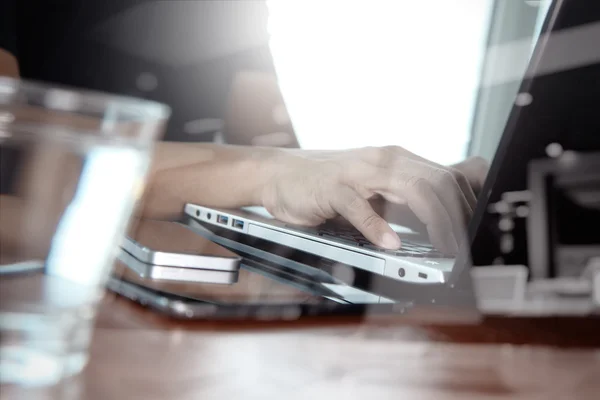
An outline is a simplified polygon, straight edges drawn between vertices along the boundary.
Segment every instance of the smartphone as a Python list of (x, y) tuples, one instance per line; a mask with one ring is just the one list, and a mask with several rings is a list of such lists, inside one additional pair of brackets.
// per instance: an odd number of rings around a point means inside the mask
[(197, 307), (203, 307), (210, 306), (210, 304), (205, 302), (195, 301), (191, 304), (189, 299), (175, 294), (165, 293), (142, 286), (114, 276), (111, 276), (106, 284), (106, 288), (117, 294), (142, 305), (176, 318), (190, 318), (197, 314)]
[(122, 261), (118, 260), (106, 286), (108, 290), (144, 306), (174, 318), (192, 319), (221, 318), (250, 318), (265, 317), (265, 312), (274, 317), (280, 313), (285, 316), (296, 315), (299, 307), (305, 310), (301, 314), (317, 315), (323, 312), (329, 313), (335, 310), (331, 306), (346, 302), (327, 299), (326, 295), (332, 293), (324, 289), (323, 293), (317, 293), (313, 290), (301, 290), (245, 268), (240, 268), (238, 281), (232, 285), (216, 285), (208, 283), (198, 283), (143, 279)]
[(334, 293), (326, 289), (318, 290), (317, 285), (288, 285), (289, 280), (274, 279), (273, 275), (261, 272), (262, 267), (256, 267), (258, 263), (252, 260), (244, 260), (235, 284), (229, 285), (211, 284), (211, 282), (193, 282), (144, 278), (119, 258), (115, 264), (112, 273), (113, 278), (118, 279), (159, 292), (176, 295), (190, 299), (223, 305), (256, 304), (294, 304), (320, 300), (325, 295), (334, 295)]
[[(333, 309), (309, 303), (303, 304), (264, 304), (241, 303), (233, 305), (229, 304), (220, 304), (209, 301), (191, 298), (177, 294), (159, 291), (112, 276), (107, 283), (107, 288), (117, 294), (144, 306), (176, 319), (200, 319), (204, 320), (213, 318), (222, 319), (256, 319), (268, 317), (269, 320), (278, 319), (278, 315), (283, 319), (297, 319), (303, 314), (318, 315), (319, 311), (332, 313)], [(308, 312), (301, 310), (307, 308)]]
[(133, 256), (125, 250), (121, 250), (118, 256), (118, 260), (122, 262), (128, 269), (136, 273), (139, 278), (147, 280), (175, 281), (188, 282), (222, 284), (232, 284), (237, 281), (239, 273), (239, 268), (234, 270), (227, 270), (205, 269), (185, 267), (166, 266), (144, 263)]
[[(157, 267), (172, 267), (218, 271), (234, 272), (239, 270), (241, 259), (239, 255), (195, 233), (185, 226), (176, 222), (149, 220), (138, 220), (132, 226), (120, 247), (145, 265)], [(176, 272), (141, 266), (137, 270), (146, 270), (146, 276), (153, 270), (156, 276), (163, 274), (168, 275)]]

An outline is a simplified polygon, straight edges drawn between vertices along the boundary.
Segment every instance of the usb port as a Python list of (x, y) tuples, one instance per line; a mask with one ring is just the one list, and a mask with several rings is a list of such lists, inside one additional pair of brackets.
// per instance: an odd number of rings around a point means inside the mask
[(423, 279), (427, 279), (428, 275), (426, 273), (420, 272), (418, 273), (418, 277)]
[(233, 227), (239, 229), (243, 229), (244, 227), (244, 222), (239, 220), (233, 219), (232, 222)]
[(226, 225), (228, 224), (228, 216), (218, 215), (217, 220), (217, 222), (221, 224)]

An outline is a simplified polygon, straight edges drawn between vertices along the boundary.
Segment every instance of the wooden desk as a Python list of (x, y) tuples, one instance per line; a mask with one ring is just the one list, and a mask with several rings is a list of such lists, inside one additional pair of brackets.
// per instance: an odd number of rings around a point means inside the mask
[[(3, 390), (0, 397), (4, 399), (118, 400), (235, 399), (344, 399), (436, 399), (597, 399), (600, 392), (600, 319), (556, 318), (533, 319), (523, 318), (487, 318), (478, 325), (437, 325), (403, 319), (401, 323), (359, 323), (350, 319), (318, 320), (282, 323), (224, 323), (171, 320), (108, 292), (99, 312), (88, 368), (81, 376), (51, 390), (18, 392)], [(305, 299), (306, 294), (242, 270), (238, 283), (225, 291), (236, 298), (263, 296)], [(208, 285), (189, 287), (202, 296), (216, 296), (225, 288)]]
[[(597, 398), (600, 386), (600, 319), (517, 319), (489, 318), (477, 326), (441, 326), (407, 323), (399, 325), (358, 325), (349, 320), (333, 322), (326, 327), (319, 321), (279, 324), (184, 323), (168, 320), (128, 301), (108, 294), (99, 315), (90, 364), (83, 376), (61, 389), (65, 399), (111, 400), (134, 399), (154, 400), (197, 399), (378, 399), (580, 399)], [(26, 396), (7, 398), (47, 399), (48, 393), (27, 392)]]

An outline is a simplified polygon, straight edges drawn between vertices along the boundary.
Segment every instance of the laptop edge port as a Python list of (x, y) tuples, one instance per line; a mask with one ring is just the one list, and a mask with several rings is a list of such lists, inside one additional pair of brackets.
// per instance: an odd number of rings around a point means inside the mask
[(217, 217), (217, 222), (220, 224), (226, 225), (228, 224), (228, 220), (229, 218), (227, 216), (219, 215)]
[(239, 229), (243, 229), (244, 227), (244, 222), (239, 220), (233, 219), (232, 222), (232, 226), (235, 228)]

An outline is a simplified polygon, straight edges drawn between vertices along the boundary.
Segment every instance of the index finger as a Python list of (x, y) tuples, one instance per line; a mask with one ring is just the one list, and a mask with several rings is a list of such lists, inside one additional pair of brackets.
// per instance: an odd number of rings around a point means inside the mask
[(396, 233), (373, 209), (368, 201), (362, 197), (355, 191), (348, 187), (344, 187), (336, 192), (336, 196), (331, 204), (335, 211), (351, 223), (357, 229), (370, 241), (376, 245), (385, 248), (393, 250), (400, 248), (401, 243)]

